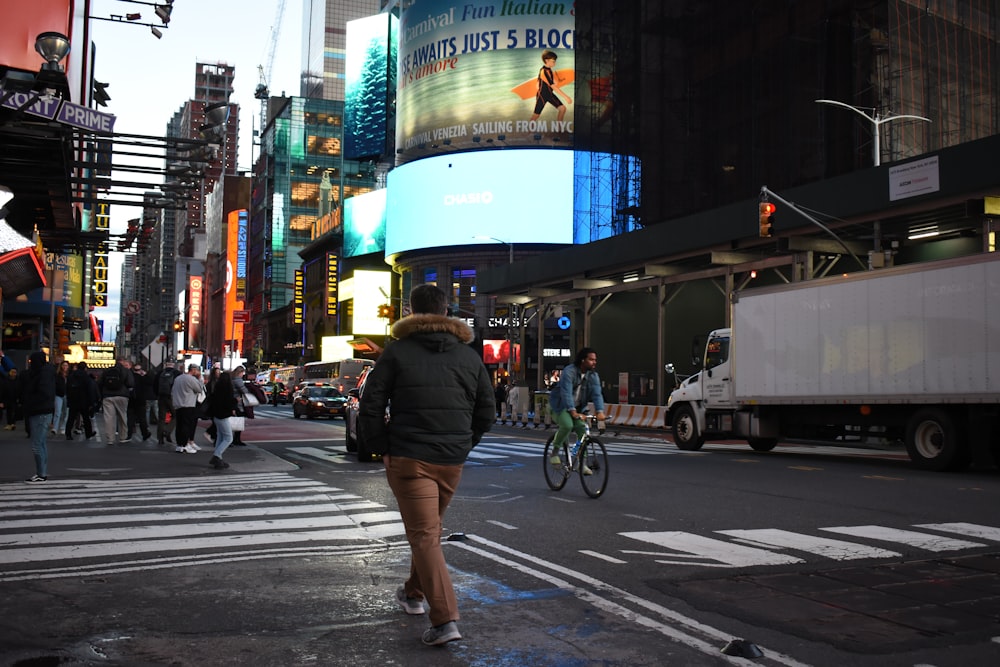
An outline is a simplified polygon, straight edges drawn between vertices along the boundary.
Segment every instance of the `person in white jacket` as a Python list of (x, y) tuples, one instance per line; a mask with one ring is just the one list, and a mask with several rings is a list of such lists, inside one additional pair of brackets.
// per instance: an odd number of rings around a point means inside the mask
[(201, 378), (201, 368), (196, 364), (189, 364), (187, 373), (176, 376), (172, 386), (171, 397), (174, 410), (174, 419), (176, 423), (175, 444), (175, 453), (196, 453), (201, 449), (192, 441), (197, 425), (197, 412), (198, 406), (206, 397), (204, 382)]

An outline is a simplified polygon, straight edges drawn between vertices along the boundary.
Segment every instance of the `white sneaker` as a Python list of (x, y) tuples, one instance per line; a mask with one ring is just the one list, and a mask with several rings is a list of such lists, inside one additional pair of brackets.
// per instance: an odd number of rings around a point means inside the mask
[(189, 448), (193, 448), (195, 452), (196, 451), (200, 451), (201, 450), (200, 446), (196, 444), (193, 440), (190, 440), (186, 446)]
[(183, 449), (187, 453), (191, 454), (195, 454), (200, 451), (199, 447), (193, 443), (188, 443)]
[(187, 451), (186, 447), (179, 446), (175, 446), (175, 452), (178, 453), (187, 453)]

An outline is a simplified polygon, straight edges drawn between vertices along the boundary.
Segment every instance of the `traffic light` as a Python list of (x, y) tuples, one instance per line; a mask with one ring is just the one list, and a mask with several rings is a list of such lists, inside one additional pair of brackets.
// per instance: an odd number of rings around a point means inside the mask
[(768, 202), (760, 202), (759, 207), (759, 235), (762, 239), (771, 237), (771, 231), (772, 223), (771, 218), (776, 209), (775, 204)]
[(391, 317), (392, 307), (388, 304), (381, 304), (378, 308), (378, 317), (387, 319)]
[(154, 4), (154, 12), (164, 25), (169, 24), (171, 16), (173, 0), (166, 0), (166, 4)]
[(183, 320), (177, 320), (172, 324), (174, 332), (183, 332), (185, 329), (185, 324)]
[(56, 329), (57, 347), (60, 353), (68, 353), (70, 350), (70, 333), (68, 329), (62, 328)]
[(105, 83), (94, 80), (93, 83), (93, 101), (99, 106), (107, 106), (107, 102), (111, 99), (107, 91), (109, 83)]
[(64, 319), (65, 311), (64, 307), (59, 306), (55, 310), (55, 326), (62, 327), (64, 323)]

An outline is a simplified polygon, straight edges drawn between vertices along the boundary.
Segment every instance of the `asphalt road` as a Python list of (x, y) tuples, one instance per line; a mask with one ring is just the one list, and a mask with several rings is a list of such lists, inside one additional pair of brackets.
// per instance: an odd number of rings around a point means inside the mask
[[(404, 535), (378, 463), (358, 463), (344, 453), (341, 422), (292, 420), (286, 407), (263, 409), (243, 438), (252, 445), (229, 451), (230, 470), (216, 471), (207, 466), (208, 452), (184, 456), (150, 442), (110, 448), (94, 443), (53, 441), (51, 480), (42, 486), (18, 481), (32, 472), (24, 433), (0, 431), (0, 619), (0, 664), (157, 665), (720, 665), (1000, 665), (1000, 474), (994, 471), (939, 475), (912, 470), (895, 451), (789, 447), (761, 454), (734, 443), (710, 444), (701, 452), (679, 452), (660, 434), (608, 433), (611, 479), (603, 498), (589, 500), (575, 478), (559, 493), (545, 487), (540, 451), (547, 432), (498, 426), (473, 454), (445, 523), (445, 548), (459, 594), (463, 640), (442, 649), (425, 648), (418, 640), (427, 620), (401, 614), (390, 597), (409, 567)], [(745, 639), (764, 654), (753, 661), (721, 652), (736, 639)]]

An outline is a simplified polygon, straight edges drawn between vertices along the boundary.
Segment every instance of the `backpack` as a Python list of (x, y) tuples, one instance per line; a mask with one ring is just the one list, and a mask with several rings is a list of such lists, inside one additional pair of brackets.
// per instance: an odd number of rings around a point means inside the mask
[(162, 371), (158, 380), (158, 392), (160, 396), (168, 396), (171, 394), (173, 382), (178, 372), (174, 369), (167, 368)]
[(123, 380), (120, 368), (116, 365), (106, 370), (102, 378), (102, 388), (109, 391), (119, 391), (123, 386)]
[(68, 375), (66, 388), (67, 394), (71, 393), (75, 393), (84, 387), (82, 380), (75, 372)]

